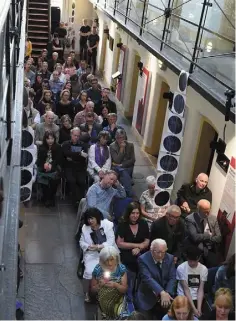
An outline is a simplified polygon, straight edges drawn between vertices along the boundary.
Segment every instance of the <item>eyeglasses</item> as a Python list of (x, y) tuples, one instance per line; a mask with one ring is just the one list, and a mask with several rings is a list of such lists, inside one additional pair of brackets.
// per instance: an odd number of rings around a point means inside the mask
[(165, 255), (166, 253), (166, 251), (162, 252), (161, 251), (153, 250), (152, 252), (156, 254), (160, 254)]

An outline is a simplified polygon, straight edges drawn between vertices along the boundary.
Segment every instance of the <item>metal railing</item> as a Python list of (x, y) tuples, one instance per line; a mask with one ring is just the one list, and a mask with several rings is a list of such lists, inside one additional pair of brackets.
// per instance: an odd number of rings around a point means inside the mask
[(25, 39), (26, 17), (26, 0), (9, 0), (5, 1), (1, 1), (0, 8), (2, 10), (0, 14), (0, 40), (1, 44), (0, 49), (0, 153), (1, 157), (0, 162), (0, 177), (3, 181), (3, 202), (2, 211), (0, 217), (0, 320), (15, 320), (16, 302), (17, 264), (18, 236), (18, 220), (20, 204), (20, 179), (21, 171), (20, 167), (21, 149), (21, 128), (23, 97), (24, 69)]
[[(230, 0), (226, 1), (222, 0), (154, 0), (89, 0), (106, 13), (110, 18), (116, 22), (129, 34), (145, 47), (168, 67), (178, 74), (181, 69), (184, 69), (190, 73), (189, 84), (224, 114), (225, 107), (225, 92), (228, 90), (233, 91), (235, 87), (235, 48), (234, 1)], [(235, 115), (231, 113), (231, 121), (235, 122)], [(224, 8), (231, 3), (231, 8)]]

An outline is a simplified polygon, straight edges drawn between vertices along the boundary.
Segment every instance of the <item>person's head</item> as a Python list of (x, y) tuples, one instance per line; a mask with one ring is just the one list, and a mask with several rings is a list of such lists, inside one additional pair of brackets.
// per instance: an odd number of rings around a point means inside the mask
[(194, 319), (193, 310), (191, 306), (187, 297), (185, 296), (177, 296), (173, 301), (171, 305), (169, 312), (168, 310), (168, 315), (171, 319), (176, 320), (192, 320)]
[[(86, 68), (86, 74), (89, 75), (91, 74), (91, 66), (87, 65)], [(85, 78), (87, 79), (87, 77)], [(89, 80), (87, 80), (87, 81), (88, 81)]]
[(118, 144), (119, 145), (125, 141), (127, 139), (125, 130), (120, 128), (118, 129), (117, 130), (115, 136), (116, 141)]
[(41, 55), (43, 59), (47, 57), (48, 52), (47, 49), (43, 49), (41, 53)]
[(97, 208), (93, 207), (90, 208), (85, 211), (84, 216), (84, 224), (91, 227), (92, 228), (96, 227), (96, 226), (100, 225), (101, 222), (104, 218), (102, 213)]
[(81, 101), (86, 102), (87, 100), (87, 96), (88, 96), (86, 91), (82, 90), (84, 91), (81, 91), (78, 98), (80, 102)]
[(179, 222), (181, 214), (181, 210), (179, 206), (175, 205), (170, 205), (172, 206), (169, 206), (166, 212), (166, 217), (169, 224), (170, 225), (172, 226), (177, 224)]
[(103, 88), (102, 92), (102, 96), (103, 100), (107, 100), (109, 98), (110, 90), (109, 88)]
[(54, 114), (52, 111), (47, 111), (45, 114), (45, 122), (47, 125), (51, 125), (53, 124), (55, 115)]
[(92, 27), (92, 34), (96, 34), (97, 32), (97, 27), (98, 26), (94, 25)]
[(71, 120), (69, 116), (69, 115), (66, 114), (62, 116), (61, 119), (61, 125), (66, 128), (68, 129), (71, 128), (72, 124)]
[(52, 107), (51, 104), (47, 103), (45, 106), (45, 110), (44, 108), (46, 114), (47, 111), (52, 111)]
[(64, 89), (64, 91), (63, 89), (60, 95), (61, 100), (64, 101), (69, 101), (70, 97), (70, 91), (68, 89)]
[(50, 90), (44, 90), (43, 93), (43, 99), (46, 101), (51, 101), (52, 94)]
[(46, 131), (43, 138), (43, 145), (50, 147), (56, 142), (56, 138), (54, 132), (52, 131)]
[(135, 202), (132, 202), (127, 205), (123, 218), (124, 221), (130, 224), (132, 224), (134, 225), (138, 223), (141, 217), (140, 207), (139, 203)]
[(34, 60), (33, 57), (29, 57), (28, 60), (32, 65), (34, 64)]
[(59, 40), (59, 36), (58, 33), (54, 33), (53, 37), (55, 40)]
[(54, 70), (53, 75), (53, 81), (58, 81), (59, 79), (59, 74), (57, 70)]
[(109, 113), (109, 109), (108, 109), (107, 105), (103, 104), (101, 111), (102, 116), (105, 118), (107, 118)]
[(167, 251), (167, 245), (165, 240), (161, 239), (156, 239), (152, 241), (150, 248), (152, 255), (155, 260), (155, 261), (160, 262), (163, 260)]
[(48, 68), (48, 64), (45, 60), (42, 64), (42, 70), (44, 73), (47, 72)]
[(58, 58), (58, 53), (57, 52), (53, 52), (52, 57), (52, 58), (55, 62)]
[(105, 246), (101, 251), (99, 255), (99, 262), (101, 266), (104, 271), (111, 272), (115, 271), (116, 268), (119, 263), (120, 265), (120, 257), (119, 252), (115, 247), (111, 246)]
[(196, 268), (198, 265), (199, 261), (201, 257), (201, 251), (198, 247), (194, 246), (189, 246), (186, 250), (186, 258), (188, 262), (188, 265), (192, 268)]
[(98, 141), (101, 146), (105, 146), (106, 145), (108, 140), (109, 140), (110, 136), (108, 131), (104, 131), (104, 130), (100, 132), (98, 136)]
[(82, 60), (80, 63), (80, 68), (83, 70), (87, 69), (86, 68), (86, 61)]
[(57, 63), (55, 67), (55, 69), (58, 73), (59, 75), (59, 77), (62, 71), (62, 65), (59, 63)]
[(87, 113), (85, 119), (86, 117), (86, 122), (88, 125), (92, 125), (94, 123), (95, 117), (93, 112), (89, 112)]
[(115, 171), (111, 170), (107, 171), (106, 171), (101, 181), (103, 187), (106, 188), (110, 188), (117, 180), (117, 173)]
[(87, 79), (87, 81), (90, 85), (93, 79), (94, 79), (94, 75), (92, 74), (88, 74)]
[(26, 77), (25, 76), (24, 83), (24, 87), (29, 88), (30, 86), (30, 80)]
[(64, 89), (66, 89), (70, 91), (72, 89), (72, 85), (70, 80), (68, 80), (65, 85)]
[(208, 175), (204, 173), (200, 173), (197, 177), (195, 183), (196, 183), (196, 187), (201, 190), (202, 190), (207, 186), (208, 182)]
[(42, 85), (42, 89), (45, 90), (49, 90), (50, 88), (48, 79), (43, 79)]
[(89, 112), (93, 112), (94, 108), (94, 103), (92, 101), (88, 101), (86, 104), (85, 109), (87, 113)]
[(94, 77), (91, 81), (91, 84), (93, 89), (97, 89), (98, 87), (98, 79)]
[(146, 179), (146, 183), (149, 191), (153, 193), (155, 190), (156, 178), (153, 176), (148, 176)]
[(79, 141), (80, 135), (81, 132), (79, 127), (75, 127), (71, 129), (71, 141), (75, 144)]
[(226, 288), (220, 288), (216, 291), (215, 295), (214, 306), (216, 310), (216, 320), (227, 320), (230, 310), (233, 309), (233, 297), (231, 292), (230, 289)]
[(36, 76), (36, 83), (38, 84), (42, 84), (43, 78), (42, 79), (42, 74), (41, 73), (37, 73)]
[(211, 204), (208, 200), (202, 199), (197, 203), (198, 212), (201, 216), (201, 217), (205, 218), (209, 216), (211, 208)]
[(113, 113), (109, 113), (108, 116), (108, 121), (109, 125), (116, 124), (117, 120), (117, 114)]
[(73, 61), (75, 58), (75, 51), (70, 51), (70, 53), (69, 54)]
[(66, 62), (68, 66), (72, 66), (73, 64), (72, 57), (70, 56), (69, 55), (66, 61)]
[(29, 60), (25, 62), (25, 70), (28, 71), (30, 70), (31, 66), (32, 65), (30, 61)]

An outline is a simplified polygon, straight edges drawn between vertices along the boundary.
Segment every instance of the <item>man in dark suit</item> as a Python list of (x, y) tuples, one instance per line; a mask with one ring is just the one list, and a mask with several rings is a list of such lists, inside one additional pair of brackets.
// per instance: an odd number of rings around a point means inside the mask
[(151, 244), (150, 251), (147, 252), (139, 257), (138, 261), (140, 277), (140, 282), (137, 293), (137, 304), (139, 309), (148, 313), (150, 318), (154, 316), (160, 320), (166, 313), (171, 303), (171, 301), (175, 293), (176, 277), (176, 273), (173, 255), (167, 253), (167, 245), (165, 241), (161, 239), (155, 239)]
[(173, 254), (175, 263), (183, 263), (180, 262), (182, 254), (182, 244), (184, 240), (185, 236), (185, 228), (184, 221), (180, 219), (181, 213), (181, 209), (176, 205), (172, 205), (166, 210), (166, 215), (157, 220), (153, 222), (151, 226), (151, 230), (150, 241), (152, 241), (157, 238), (160, 238), (165, 240), (167, 244), (168, 249), (168, 253)]
[(135, 158), (134, 147), (133, 143), (127, 142), (127, 138), (124, 129), (117, 129), (115, 136), (116, 141), (110, 145), (110, 150), (112, 162), (112, 169), (116, 171), (118, 175), (119, 179), (121, 183), (124, 187), (126, 191), (128, 197), (133, 197), (132, 186), (132, 177), (133, 169), (135, 162)]
[(86, 116), (86, 122), (80, 125), (80, 129), (83, 134), (87, 133), (88, 135), (88, 142), (89, 146), (97, 142), (99, 133), (102, 131), (102, 126), (96, 122), (95, 121), (95, 114), (92, 112), (88, 112)]
[(210, 215), (211, 205), (208, 200), (202, 199), (197, 204), (197, 211), (187, 216), (185, 220), (186, 229), (186, 233), (185, 246), (194, 245), (198, 247), (202, 252), (203, 264), (207, 266), (208, 268), (217, 266), (219, 264), (219, 260), (218, 249), (221, 242), (221, 235), (219, 225), (216, 216)]

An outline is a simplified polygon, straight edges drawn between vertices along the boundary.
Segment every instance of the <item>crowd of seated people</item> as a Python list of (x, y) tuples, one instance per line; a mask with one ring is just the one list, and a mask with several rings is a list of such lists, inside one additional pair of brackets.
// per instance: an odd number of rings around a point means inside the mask
[[(220, 227), (215, 215), (210, 214), (212, 198), (211, 191), (207, 186), (208, 176), (201, 172), (193, 183), (183, 185), (178, 192), (175, 204), (160, 207), (155, 204), (155, 177), (146, 177), (147, 189), (142, 194), (138, 203), (133, 191), (133, 173), (135, 162), (134, 144), (129, 142), (125, 130), (117, 122), (117, 110), (115, 102), (109, 98), (109, 88), (101, 88), (97, 78), (91, 73), (91, 69), (84, 60), (77, 62), (73, 50), (65, 60), (59, 37), (55, 35), (53, 41), (53, 54), (49, 57), (46, 48), (36, 62), (28, 56), (25, 62), (25, 89), (28, 95), (28, 103), (24, 108), (24, 120), (35, 130), (35, 143), (38, 153), (37, 162), (37, 182), (42, 188), (42, 200), (46, 206), (55, 206), (56, 193), (61, 180), (65, 182), (68, 196), (78, 212), (80, 229), (77, 235), (82, 252), (84, 265), (83, 282), (86, 304), (95, 296), (105, 319), (123, 318), (131, 319), (130, 302), (143, 318), (162, 320), (195, 320), (206, 317), (204, 306), (206, 301), (205, 292), (205, 285), (209, 280), (208, 275), (211, 268), (215, 268), (215, 281), (212, 285), (216, 291), (216, 295), (213, 309), (207, 315), (208, 319), (224, 320), (232, 318), (234, 297), (235, 273), (234, 257), (225, 263), (220, 251), (222, 237)], [(123, 206), (119, 224), (114, 224), (113, 209), (118, 200), (129, 200), (129, 205)], [(81, 88), (77, 93), (74, 88)]]

